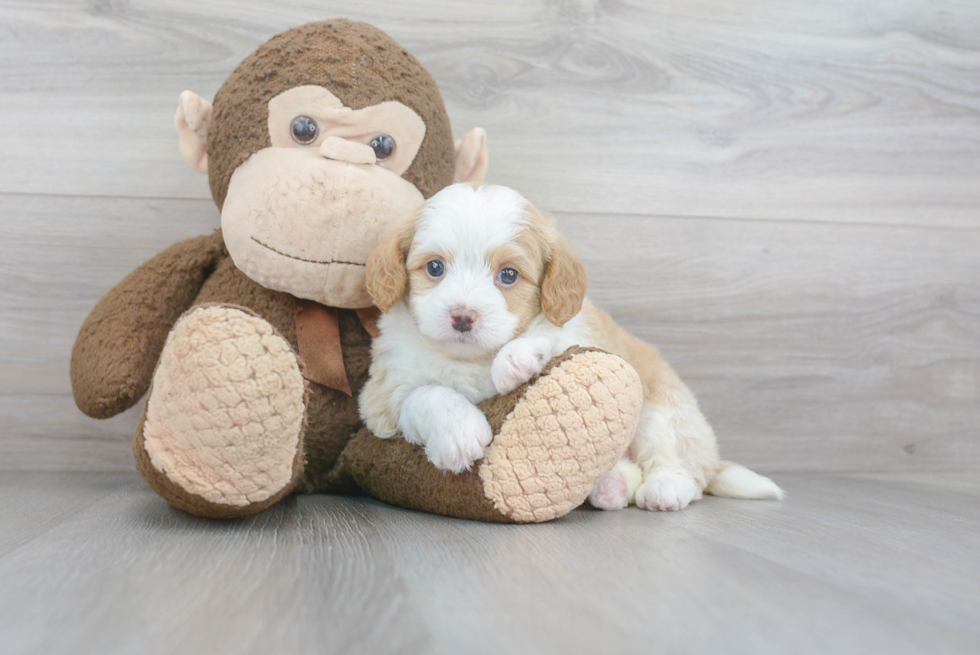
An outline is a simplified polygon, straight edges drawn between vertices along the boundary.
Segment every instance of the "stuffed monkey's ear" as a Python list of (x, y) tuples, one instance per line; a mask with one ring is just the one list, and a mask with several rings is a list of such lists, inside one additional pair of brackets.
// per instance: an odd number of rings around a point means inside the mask
[(482, 128), (474, 128), (460, 139), (455, 142), (455, 182), (464, 182), (478, 184), (483, 182), (488, 166), (489, 158), (486, 140), (486, 131)]
[(179, 135), (179, 151), (184, 160), (195, 170), (201, 173), (207, 173), (208, 169), (207, 150), (207, 132), (212, 113), (212, 104), (191, 91), (183, 91), (179, 98), (175, 119), (175, 125)]
[(368, 291), (377, 307), (384, 312), (388, 312), (404, 293), (406, 288), (408, 275), (405, 263), (405, 247), (406, 227), (399, 226), (389, 232), (370, 254), (366, 262), (365, 283)]
[(560, 235), (556, 235), (541, 287), (541, 300), (542, 310), (546, 319), (553, 324), (560, 327), (580, 312), (584, 301), (588, 284), (588, 276), (585, 266), (574, 252), (566, 239)]

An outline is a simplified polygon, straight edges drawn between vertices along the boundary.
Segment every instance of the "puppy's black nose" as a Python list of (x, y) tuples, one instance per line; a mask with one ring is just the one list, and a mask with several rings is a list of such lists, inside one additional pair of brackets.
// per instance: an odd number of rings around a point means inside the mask
[(479, 313), (475, 311), (465, 308), (457, 307), (450, 311), (450, 316), (454, 330), (461, 332), (467, 332), (472, 330), (473, 324), (479, 319)]

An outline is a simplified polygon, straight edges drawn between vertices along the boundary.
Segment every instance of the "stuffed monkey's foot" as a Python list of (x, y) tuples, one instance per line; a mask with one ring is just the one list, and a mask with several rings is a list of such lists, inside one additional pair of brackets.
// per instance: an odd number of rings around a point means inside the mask
[(480, 472), (486, 494), (500, 512), (519, 522), (541, 522), (559, 517), (582, 504), (626, 450), (636, 431), (642, 402), (642, 387), (637, 373), (621, 358), (604, 352), (579, 349), (571, 349), (548, 365), (540, 377), (530, 382), (519, 401), (504, 421), (487, 451)]
[(297, 359), (288, 343), (263, 319), (236, 308), (215, 306), (192, 309), (175, 324), (164, 347), (134, 446), (138, 467), (149, 484), (173, 505), (200, 516), (230, 517), (254, 514), (290, 492), (302, 469), (301, 436), (304, 424), (304, 383)]

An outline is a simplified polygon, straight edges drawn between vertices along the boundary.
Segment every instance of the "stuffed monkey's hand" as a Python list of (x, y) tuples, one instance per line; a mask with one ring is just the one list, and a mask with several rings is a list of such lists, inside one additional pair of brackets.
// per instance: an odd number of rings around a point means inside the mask
[(532, 378), (541, 371), (551, 358), (551, 340), (545, 337), (522, 337), (512, 341), (504, 346), (495, 357), (491, 369), (491, 377), (497, 392), (502, 395), (509, 393)]
[(147, 261), (112, 288), (95, 306), (81, 328), (73, 348), (70, 370), (73, 394), (77, 405), (84, 413), (95, 418), (109, 418), (134, 405), (148, 390), (160, 355), (171, 329), (180, 317), (193, 303), (203, 284), (224, 254), (221, 232), (192, 238), (174, 245)]

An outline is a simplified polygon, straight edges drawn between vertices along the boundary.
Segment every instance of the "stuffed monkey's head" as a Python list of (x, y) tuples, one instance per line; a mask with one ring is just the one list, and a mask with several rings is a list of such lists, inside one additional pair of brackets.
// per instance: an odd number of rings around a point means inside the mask
[(220, 209), (224, 241), (238, 269), (263, 286), (336, 307), (360, 308), (372, 305), (364, 283), (366, 258), (390, 225), (414, 211), (424, 200), (455, 180), (481, 182), (488, 163), (484, 131), (476, 128), (454, 144), (448, 118), (437, 86), (419, 62), (379, 29), (363, 23), (335, 20), (307, 24), (277, 35), (244, 60), (219, 89), (213, 104), (188, 91), (181, 95), (176, 117), (181, 153), (193, 168), (208, 173), (212, 194)]

